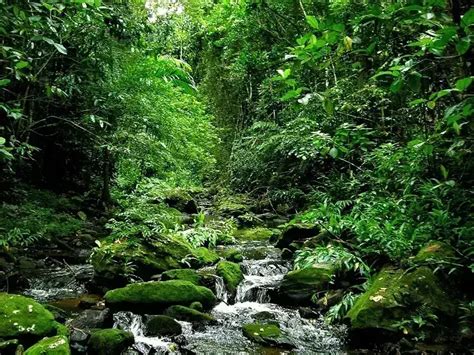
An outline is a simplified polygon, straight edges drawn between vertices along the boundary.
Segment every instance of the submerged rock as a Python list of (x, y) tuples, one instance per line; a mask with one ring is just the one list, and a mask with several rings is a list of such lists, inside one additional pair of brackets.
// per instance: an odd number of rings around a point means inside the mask
[(114, 355), (119, 354), (129, 346), (133, 345), (134, 341), (134, 337), (132, 333), (123, 331), (118, 329), (103, 329), (92, 333), (88, 343), (88, 353), (99, 355)]
[(68, 339), (64, 336), (57, 336), (49, 338), (45, 338), (40, 341), (26, 350), (24, 354), (27, 355), (67, 355), (71, 354)]
[(180, 335), (182, 332), (182, 328), (180, 324), (176, 320), (171, 317), (163, 315), (157, 315), (159, 316), (154, 316), (149, 319), (146, 325), (146, 336), (171, 336)]
[(63, 327), (60, 323), (56, 322), (53, 314), (40, 304), (32, 299), (23, 296), (3, 293), (0, 293), (0, 339), (19, 339), (27, 344), (31, 344), (45, 336), (53, 336), (59, 334), (63, 331)]
[(210, 322), (215, 322), (215, 318), (208, 314), (200, 312), (198, 310), (179, 305), (175, 305), (166, 309), (164, 313), (166, 316), (182, 321), (186, 321), (195, 323)]
[(135, 311), (141, 313), (145, 312), (150, 313), (166, 308), (172, 305), (188, 305), (194, 302), (201, 302), (205, 308), (210, 308), (216, 303), (216, 298), (212, 291), (207, 288), (201, 286), (197, 286), (188, 281), (176, 280), (165, 281), (149, 282), (131, 284), (123, 288), (112, 290), (106, 293), (104, 297), (107, 305), (115, 309)]
[(285, 229), (278, 238), (275, 245), (276, 247), (281, 249), (285, 248), (294, 249), (295, 243), (304, 243), (304, 241), (310, 238), (317, 236), (320, 230), (318, 226), (313, 225), (309, 224), (293, 224), (286, 227)]
[[(378, 334), (378, 340), (383, 341), (390, 337), (414, 334), (421, 331), (420, 326), (411, 320), (416, 316), (427, 312), (434, 315), (438, 318), (448, 318), (454, 314), (456, 309), (454, 302), (440, 286), (439, 281), (430, 269), (426, 267), (422, 267), (410, 272), (387, 269), (382, 271), (377, 275), (369, 289), (359, 297), (347, 315), (351, 325), (351, 331), (355, 340), (363, 340), (358, 334)], [(440, 330), (432, 328), (434, 332)]]
[(237, 289), (238, 284), (244, 279), (242, 271), (239, 264), (227, 261), (222, 261), (217, 264), (216, 271), (218, 276), (222, 277), (227, 288), (231, 293), (235, 293)]
[(74, 319), (69, 323), (70, 327), (79, 329), (84, 330), (99, 328), (103, 328), (109, 325), (112, 325), (112, 314), (109, 309), (99, 310), (95, 310), (89, 309), (81, 313)]
[(328, 264), (318, 264), (311, 268), (292, 271), (285, 275), (283, 280), (277, 292), (277, 301), (278, 301), (284, 304), (290, 304), (294, 303), (299, 304), (308, 304), (312, 297), (315, 293), (324, 289), (328, 284), (334, 273), (334, 268)]
[(276, 347), (291, 349), (295, 346), (289, 342), (283, 335), (278, 325), (274, 324), (251, 323), (243, 325), (242, 329), (243, 333), (246, 337), (252, 341), (260, 344), (266, 346), (278, 346)]

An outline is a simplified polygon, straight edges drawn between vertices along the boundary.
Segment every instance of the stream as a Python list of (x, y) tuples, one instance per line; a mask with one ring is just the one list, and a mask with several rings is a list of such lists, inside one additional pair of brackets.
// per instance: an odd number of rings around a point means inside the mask
[[(301, 317), (297, 309), (285, 308), (271, 302), (271, 291), (277, 287), (292, 265), (282, 259), (280, 250), (269, 245), (267, 241), (247, 241), (225, 247), (239, 249), (244, 258), (241, 266), (244, 273), (244, 280), (239, 284), (234, 300), (227, 290), (221, 278), (216, 275), (215, 288), (219, 302), (210, 312), (218, 322), (212, 324), (193, 328), (192, 323), (180, 322), (183, 332), (180, 336), (171, 338), (161, 337), (147, 337), (145, 326), (147, 315), (140, 315), (129, 312), (118, 312), (113, 315), (113, 327), (132, 332), (135, 337), (135, 344), (125, 353), (130, 354), (283, 354), (309, 353), (314, 354), (322, 353), (326, 354), (341, 353), (344, 348), (346, 329), (342, 326), (330, 326), (324, 323), (323, 319), (306, 319)], [(60, 268), (32, 276), (29, 289), (23, 293), (44, 303), (77, 298), (87, 292), (82, 280), (93, 274), (90, 265), (69, 266)], [(286, 341), (294, 346), (292, 351), (275, 348), (265, 348), (247, 339), (242, 333), (242, 324), (257, 322), (262, 320), (277, 322)], [(80, 281), (76, 276), (81, 274)]]

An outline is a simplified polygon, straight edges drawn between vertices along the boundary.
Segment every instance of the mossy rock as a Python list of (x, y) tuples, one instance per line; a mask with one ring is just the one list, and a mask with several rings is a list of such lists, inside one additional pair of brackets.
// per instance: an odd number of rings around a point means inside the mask
[(225, 250), (222, 255), (228, 261), (234, 262), (238, 263), (243, 261), (244, 259), (241, 253), (238, 249), (232, 248)]
[(54, 315), (42, 305), (30, 298), (18, 295), (4, 293), (0, 293), (0, 339), (15, 339), (25, 340), (26, 344), (32, 343), (44, 337), (57, 335), (60, 328), (61, 324), (55, 321)]
[(280, 249), (287, 248), (294, 250), (295, 246), (299, 246), (300, 242), (302, 245), (305, 241), (318, 235), (320, 229), (317, 225), (296, 223), (287, 226), (282, 232), (278, 238), (276, 242), (275, 246)]
[(191, 308), (179, 305), (175, 305), (166, 309), (164, 313), (167, 316), (182, 321), (197, 323), (215, 322), (215, 318), (210, 315)]
[(195, 270), (191, 269), (173, 269), (175, 270), (170, 270), (165, 272), (161, 275), (161, 279), (162, 281), (173, 280), (182, 280), (191, 282), (196, 285), (199, 285), (201, 281), (201, 275), (198, 274)]
[(455, 252), (453, 248), (449, 244), (439, 241), (432, 241), (421, 248), (421, 249), (414, 258), (415, 263), (421, 263), (440, 262), (452, 260), (455, 256)]
[(295, 303), (300, 304), (308, 304), (310, 301), (313, 294), (326, 288), (328, 284), (335, 272), (333, 266), (328, 264), (318, 264), (310, 268), (292, 271), (285, 275), (283, 280), (278, 290), (277, 297), (278, 303), (291, 304)]
[(189, 308), (202, 312), (204, 311), (204, 309), (203, 305), (199, 302), (193, 302), (189, 307)]
[(198, 262), (198, 266), (215, 265), (220, 259), (219, 255), (214, 251), (204, 247), (200, 247), (195, 249), (194, 249), (192, 253), (197, 260)]
[[(403, 270), (396, 270), (386, 269), (376, 275), (369, 289), (359, 297), (347, 315), (350, 321), (352, 330), (376, 329), (394, 332), (400, 332), (399, 324), (404, 320), (408, 320), (419, 313), (420, 309), (428, 307), (432, 313), (438, 316), (445, 316), (449, 317), (455, 314), (456, 308), (454, 302), (440, 286), (439, 281), (430, 269), (426, 267), (421, 267), (411, 272), (407, 272)], [(404, 333), (411, 333), (410, 329), (406, 328)], [(414, 333), (420, 329), (413, 329)]]
[(134, 344), (134, 337), (132, 333), (117, 329), (104, 329), (93, 332), (88, 342), (88, 353), (98, 355), (113, 355), (120, 354), (124, 350), (130, 346)]
[(237, 229), (234, 233), (234, 237), (239, 240), (248, 241), (263, 241), (268, 240), (274, 235), (274, 231), (271, 229), (266, 228), (262, 227), (257, 227), (253, 228), (247, 228)]
[(240, 265), (232, 262), (226, 261), (222, 261), (217, 264), (216, 271), (217, 275), (223, 278), (225, 284), (227, 288), (231, 293), (235, 293), (238, 285), (244, 278)]
[(152, 276), (169, 270), (182, 268), (182, 261), (187, 256), (192, 254), (192, 246), (178, 237), (164, 235), (154, 239), (145, 245), (125, 242), (121, 243), (109, 242), (102, 242), (101, 246), (94, 250), (91, 259), (92, 264), (94, 267), (95, 277), (98, 283), (114, 287), (122, 286), (126, 284), (127, 265), (131, 263), (135, 268), (133, 273), (145, 280), (149, 280)]
[(167, 205), (180, 211), (186, 213), (190, 214), (194, 214), (198, 213), (198, 208), (197, 204), (188, 191), (181, 189), (177, 188), (175, 189), (171, 189), (167, 191), (164, 195), (164, 201)]
[(197, 286), (189, 281), (175, 280), (166, 281), (148, 282), (131, 284), (125, 287), (109, 291), (104, 296), (107, 305), (114, 309), (128, 310), (139, 312), (149, 312), (154, 309), (163, 309), (172, 305), (188, 305), (194, 302), (201, 302), (206, 309), (212, 307), (216, 302), (216, 298), (212, 291), (207, 288), (201, 286)]
[(238, 217), (246, 213), (250, 212), (251, 208), (250, 208), (249, 204), (251, 200), (248, 196), (241, 194), (231, 194), (233, 195), (226, 196), (220, 199), (217, 203), (216, 209), (220, 214), (231, 217)]
[(182, 332), (182, 328), (180, 324), (174, 319), (170, 317), (163, 315), (159, 315), (153, 317), (149, 319), (146, 325), (146, 336), (171, 336), (180, 335)]
[(66, 336), (61, 335), (56, 337), (45, 338), (40, 341), (26, 350), (24, 354), (27, 355), (68, 355), (72, 353), (70, 349), (68, 340)]
[(265, 346), (275, 346), (283, 348), (293, 348), (294, 346), (288, 342), (283, 335), (278, 325), (274, 324), (250, 323), (242, 326), (242, 331), (245, 337), (252, 341)]

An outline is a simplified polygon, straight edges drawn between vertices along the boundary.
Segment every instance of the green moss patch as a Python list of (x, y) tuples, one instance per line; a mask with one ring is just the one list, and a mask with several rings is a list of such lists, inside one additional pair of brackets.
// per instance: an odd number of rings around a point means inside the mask
[(60, 324), (56, 322), (52, 313), (47, 310), (43, 306), (32, 299), (23, 296), (3, 293), (0, 293), (0, 338), (10, 339), (8, 338), (37, 337), (42, 337), (56, 335)]
[(146, 328), (146, 334), (149, 336), (171, 336), (178, 335), (182, 333), (182, 328), (180, 324), (174, 319), (170, 317), (163, 315), (158, 315), (160, 316), (155, 316), (150, 319), (147, 323)]
[(49, 338), (45, 338), (26, 350), (25, 355), (67, 355), (71, 354), (68, 339), (64, 336), (57, 336)]
[(244, 277), (239, 264), (227, 261), (222, 261), (217, 264), (216, 271), (218, 276), (222, 277), (226, 286), (229, 291), (233, 293), (236, 291), (238, 284), (242, 281)]
[(219, 261), (220, 259), (219, 255), (214, 251), (204, 247), (201, 247), (194, 249), (192, 253), (196, 258), (198, 261), (200, 265), (213, 265)]
[(173, 269), (175, 270), (170, 270), (165, 272), (161, 275), (161, 279), (162, 281), (173, 280), (181, 280), (188, 281), (196, 285), (199, 285), (201, 281), (201, 275), (198, 274), (195, 270), (191, 269)]
[(88, 347), (89, 353), (100, 355), (114, 355), (119, 354), (129, 346), (133, 345), (134, 341), (134, 337), (132, 333), (127, 332), (117, 329), (104, 329), (92, 333), (88, 343)]
[(164, 313), (165, 315), (173, 318), (178, 320), (192, 322), (196, 323), (207, 322), (215, 322), (215, 318), (210, 315), (199, 311), (198, 310), (178, 305), (168, 307)]
[(205, 308), (210, 308), (215, 304), (216, 299), (212, 291), (207, 288), (201, 286), (197, 286), (188, 281), (176, 280), (151, 282), (131, 284), (123, 288), (112, 290), (106, 293), (104, 297), (108, 306), (118, 309), (128, 310), (142, 312), (150, 311), (151, 307), (163, 309), (172, 305), (188, 305), (194, 302), (201, 302)]
[(255, 241), (264, 240), (269, 240), (270, 238), (274, 233), (274, 231), (270, 229), (261, 227), (256, 227), (254, 228), (249, 228), (239, 229), (234, 232), (234, 237), (239, 240), (257, 240)]

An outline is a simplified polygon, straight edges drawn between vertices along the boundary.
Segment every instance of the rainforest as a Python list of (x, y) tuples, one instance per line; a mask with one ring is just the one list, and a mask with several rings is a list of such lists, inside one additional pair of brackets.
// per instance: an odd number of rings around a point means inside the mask
[(474, 6), (465, 0), (0, 0), (0, 354), (30, 355), (251, 354), (471, 354), (474, 350)]

